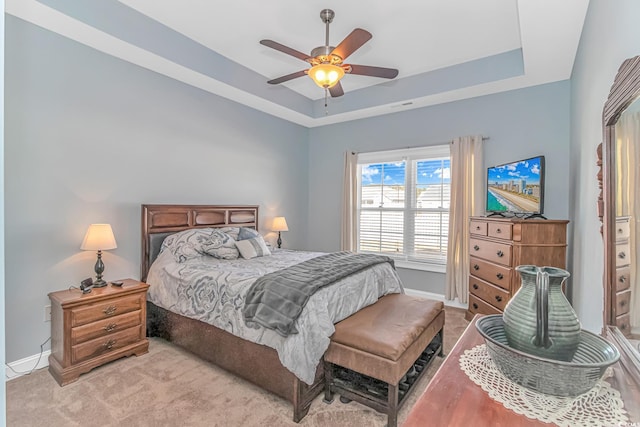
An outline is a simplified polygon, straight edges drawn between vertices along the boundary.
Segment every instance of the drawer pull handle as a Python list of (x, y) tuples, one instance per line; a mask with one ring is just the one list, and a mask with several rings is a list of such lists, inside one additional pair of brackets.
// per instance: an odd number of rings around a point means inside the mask
[(504, 255), (503, 251), (499, 250), (497, 253), (498, 258), (499, 257), (503, 257)]
[(625, 252), (620, 252), (618, 255), (619, 258), (622, 259), (626, 258), (626, 256)]
[(476, 251), (477, 251), (481, 248), (477, 245), (474, 245), (473, 249)]
[(112, 315), (116, 312), (117, 308), (116, 306), (111, 305), (109, 306), (103, 310), (103, 313), (108, 316)]
[(109, 350), (113, 348), (117, 341), (115, 340), (110, 340), (103, 344), (103, 345), (105, 348)]
[(502, 273), (499, 273), (495, 276), (500, 280), (502, 280), (504, 277)]
[(496, 233), (499, 234), (501, 233), (501, 229), (499, 227), (497, 230), (496, 228)]
[(477, 310), (478, 308), (478, 304), (476, 303), (471, 304), (473, 305), (473, 308)]
[(112, 323), (102, 328), (107, 332), (111, 332), (117, 328), (117, 324), (116, 323)]
[(500, 296), (495, 296), (496, 301), (498, 302), (502, 302), (502, 297)]
[(624, 300), (623, 299), (620, 303), (620, 306), (623, 307), (626, 305), (626, 301)]
[(623, 283), (626, 282), (626, 277), (625, 275), (621, 275), (619, 278), (619, 282)]
[(480, 226), (476, 226), (476, 230), (480, 230)]
[(627, 324), (625, 323), (623, 323), (620, 327), (621, 330), (626, 330), (627, 328)]
[(618, 233), (622, 234), (623, 233), (623, 229), (622, 228), (618, 228)]
[(472, 284), (473, 289), (477, 290), (479, 287), (478, 285), (474, 283), (473, 286)]
[(479, 265), (475, 264), (473, 267), (473, 269), (477, 271), (477, 269), (478, 271), (480, 267), (479, 266)]

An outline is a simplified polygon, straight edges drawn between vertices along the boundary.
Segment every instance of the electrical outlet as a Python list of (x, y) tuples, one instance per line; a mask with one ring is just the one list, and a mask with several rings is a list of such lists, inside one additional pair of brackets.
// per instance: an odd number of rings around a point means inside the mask
[(44, 322), (50, 322), (51, 320), (51, 305), (46, 305), (44, 308)]

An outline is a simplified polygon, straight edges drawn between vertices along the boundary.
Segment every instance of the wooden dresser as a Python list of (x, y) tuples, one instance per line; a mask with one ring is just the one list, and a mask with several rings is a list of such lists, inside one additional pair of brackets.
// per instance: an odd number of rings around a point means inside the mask
[(470, 217), (469, 308), (465, 316), (469, 321), (476, 313), (485, 314), (500, 314), (520, 286), (520, 278), (515, 270), (515, 266), (524, 265), (551, 266), (565, 269), (566, 261), (566, 236), (567, 220), (549, 220), (535, 219)]
[(80, 374), (85, 373), (96, 367), (124, 356), (145, 354), (148, 350), (148, 341), (146, 337), (146, 300), (147, 284), (127, 278), (120, 288), (110, 284), (101, 288), (93, 288), (90, 293), (84, 294), (78, 289), (67, 290), (50, 293), (52, 321), (51, 344), (51, 354), (49, 358), (49, 370), (58, 383), (62, 386), (77, 380)]
[(616, 285), (615, 308), (616, 324), (623, 334), (628, 336), (631, 332), (630, 327), (630, 311), (631, 292), (630, 285), (631, 281), (630, 272), (630, 263), (632, 258), (630, 242), (630, 217), (626, 216), (616, 217), (615, 239), (616, 239), (615, 247), (616, 259), (615, 263), (616, 267)]

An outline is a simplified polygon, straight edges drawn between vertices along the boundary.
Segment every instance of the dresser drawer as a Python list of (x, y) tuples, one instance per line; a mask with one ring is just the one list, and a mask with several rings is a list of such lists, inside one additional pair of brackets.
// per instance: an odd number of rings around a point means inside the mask
[(471, 294), (469, 296), (469, 311), (472, 315), (479, 314), (501, 314), (502, 312), (496, 308), (475, 296)]
[(74, 327), (93, 322), (136, 310), (140, 310), (143, 298), (139, 295), (132, 295), (125, 297), (106, 301), (72, 309), (71, 314), (71, 326)]
[(626, 266), (630, 264), (630, 245), (628, 241), (624, 243), (618, 243), (614, 246), (616, 246), (616, 267)]
[(474, 257), (470, 257), (470, 274), (509, 291), (510, 289), (511, 277), (513, 273), (512, 269), (490, 263)]
[(619, 292), (629, 288), (630, 286), (630, 269), (629, 265), (624, 267), (616, 268), (616, 291)]
[(72, 346), (72, 363), (78, 363), (116, 350), (138, 341), (142, 339), (141, 334), (141, 325), (140, 325), (103, 337), (94, 339), (78, 345)]
[(473, 276), (469, 276), (469, 292), (474, 295), (493, 306), (503, 311), (510, 297), (510, 293), (504, 289), (493, 285), (485, 281)]
[(141, 325), (144, 320), (142, 317), (142, 312), (139, 310), (87, 324), (73, 328), (71, 332), (71, 344), (74, 345), (93, 339), (122, 331), (123, 330), (135, 326)]
[(615, 231), (615, 237), (616, 241), (627, 240), (630, 236), (630, 226), (628, 216), (623, 218), (619, 218), (616, 220)]
[(631, 334), (630, 321), (630, 317), (629, 313), (627, 313), (616, 317), (616, 325), (625, 336), (629, 336)]
[(475, 235), (487, 236), (488, 225), (486, 222), (478, 221), (472, 221), (474, 220), (470, 221), (470, 234)]
[(508, 266), (511, 264), (512, 249), (510, 245), (501, 243), (482, 240), (481, 239), (471, 238), (470, 241), (470, 255), (484, 259), (496, 263)]
[(624, 291), (616, 294), (616, 314), (617, 316), (629, 313), (630, 304), (631, 298), (631, 289)]
[(489, 223), (488, 226), (488, 236), (501, 239), (510, 240), (512, 239), (512, 224), (500, 223)]

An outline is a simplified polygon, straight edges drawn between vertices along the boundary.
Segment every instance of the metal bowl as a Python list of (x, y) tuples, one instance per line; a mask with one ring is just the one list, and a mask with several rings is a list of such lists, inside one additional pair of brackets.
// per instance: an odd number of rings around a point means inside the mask
[(561, 361), (553, 359), (549, 359), (526, 353), (509, 347), (504, 328), (502, 315), (487, 315), (477, 320), (476, 327), (485, 340), (488, 353), (500, 371), (508, 378), (526, 388), (545, 394), (567, 397), (575, 397), (590, 390), (602, 377), (608, 367), (617, 362), (620, 356), (618, 349), (601, 337), (585, 330), (581, 330), (579, 346), (571, 361)]

